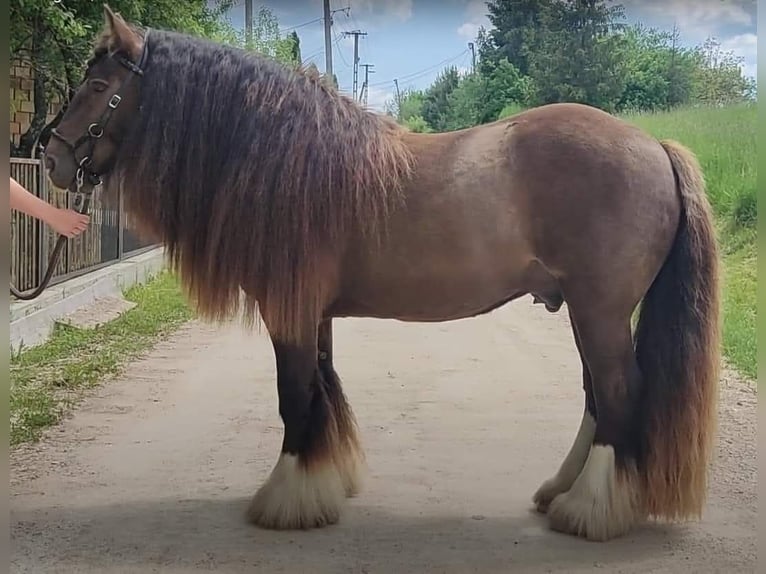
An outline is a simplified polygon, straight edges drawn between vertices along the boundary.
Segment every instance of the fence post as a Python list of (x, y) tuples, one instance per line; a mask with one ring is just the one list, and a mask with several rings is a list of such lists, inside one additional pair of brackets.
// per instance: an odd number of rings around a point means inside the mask
[[(38, 239), (38, 249), (36, 266), (36, 272), (35, 283), (39, 282), (42, 278), (49, 255), (48, 242), (46, 241), (45, 226), (42, 222), (38, 222), (36, 228), (36, 232)], [(44, 156), (39, 157), (39, 168), (37, 172), (38, 178), (39, 197), (47, 203), (50, 201), (47, 173), (44, 161)]]

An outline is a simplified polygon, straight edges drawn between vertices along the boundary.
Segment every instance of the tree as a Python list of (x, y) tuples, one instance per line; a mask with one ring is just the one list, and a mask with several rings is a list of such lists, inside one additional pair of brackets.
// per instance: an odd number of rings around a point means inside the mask
[(506, 106), (526, 107), (534, 95), (533, 82), (529, 77), (521, 75), (518, 69), (504, 58), (497, 63), (488, 63), (483, 69), (483, 74), (471, 74), (461, 79), (459, 85), (448, 96), (448, 110), (443, 127), (448, 130), (462, 129), (474, 125), (495, 121)]
[(621, 56), (625, 64), (625, 86), (617, 106), (618, 110), (640, 111), (645, 110), (668, 109), (691, 102), (695, 71), (699, 61), (693, 49), (681, 48), (678, 28), (674, 28), (672, 32), (665, 32), (635, 24), (623, 32), (623, 52)]
[(717, 39), (711, 37), (695, 50), (699, 62), (696, 72), (694, 92), (693, 97), (699, 102), (706, 105), (723, 105), (742, 102), (755, 99), (755, 84), (753, 80), (744, 76), (741, 66), (743, 60), (729, 51), (724, 51)]
[(489, 38), (480, 43), (480, 50), (484, 59), (498, 61), (504, 57), (525, 76), (529, 73), (529, 57), (539, 49), (541, 40), (544, 34), (545, 21), (544, 16), (550, 5), (551, 0), (491, 0), (487, 2), (488, 17), (494, 28), (488, 33)]
[(289, 55), (289, 59), (294, 62), (299, 64), (302, 63), (301, 51), (300, 44), (300, 40), (296, 31), (292, 31), (288, 38), (288, 39), (291, 44), (291, 50)]
[(261, 6), (253, 22), (253, 34), (252, 41), (248, 41), (243, 35), (239, 43), (244, 48), (267, 56), (288, 64), (300, 64), (300, 51), (298, 35), (294, 32), (283, 39), (280, 35), (278, 20), (268, 7)]
[(421, 90), (403, 89), (398, 98), (387, 101), (385, 105), (385, 109), (387, 113), (397, 118), (401, 122), (405, 122), (411, 118), (419, 116), (422, 119), (423, 110), (425, 102), (425, 93)]
[(565, 101), (584, 103), (614, 112), (625, 86), (625, 66), (620, 54), (624, 53), (623, 37), (618, 33), (622, 27), (623, 8), (619, 5), (609, 6), (606, 0), (552, 0), (541, 16), (542, 28), (538, 50), (529, 56), (530, 75), (534, 78), (538, 94), (538, 104)]
[(423, 105), (422, 113), (423, 117), (430, 126), (437, 131), (444, 131), (446, 128), (446, 122), (449, 105), (449, 94), (459, 86), (460, 78), (456, 67), (451, 67), (446, 69), (440, 74), (432, 85), (426, 90)]

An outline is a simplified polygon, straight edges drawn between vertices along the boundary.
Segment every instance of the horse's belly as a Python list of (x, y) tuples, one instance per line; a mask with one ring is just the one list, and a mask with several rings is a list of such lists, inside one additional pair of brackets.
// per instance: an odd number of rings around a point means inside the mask
[(451, 257), (441, 254), (410, 253), (410, 257), (372, 257), (363, 264), (345, 269), (345, 281), (332, 310), (336, 316), (372, 317), (424, 322), (454, 320), (474, 316), (488, 311), (530, 291), (529, 275), (530, 265), (511, 249), (489, 251), (481, 255), (453, 251)]

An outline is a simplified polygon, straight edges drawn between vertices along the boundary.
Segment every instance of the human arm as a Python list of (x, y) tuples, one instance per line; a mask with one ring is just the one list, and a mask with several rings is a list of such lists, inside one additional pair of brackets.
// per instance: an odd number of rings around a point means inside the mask
[(69, 209), (58, 208), (44, 201), (28, 191), (15, 180), (10, 177), (10, 208), (16, 210), (43, 221), (49, 225), (58, 233), (71, 238), (80, 234), (86, 229), (89, 222), (90, 217)]

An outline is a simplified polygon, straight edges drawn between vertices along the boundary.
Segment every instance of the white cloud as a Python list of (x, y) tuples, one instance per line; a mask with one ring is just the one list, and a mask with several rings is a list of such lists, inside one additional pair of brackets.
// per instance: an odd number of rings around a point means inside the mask
[(476, 39), (478, 32), (481, 27), (490, 28), (491, 26), (487, 14), (486, 0), (471, 0), (466, 7), (465, 12), (466, 21), (462, 25), (457, 28), (457, 34), (463, 38), (472, 41)]
[(726, 39), (721, 42), (724, 49), (732, 51), (744, 57), (755, 57), (757, 54), (757, 35), (753, 33), (745, 33)]
[(756, 77), (757, 71), (757, 35), (753, 33), (745, 33), (721, 40), (721, 48), (727, 51), (733, 52), (736, 56), (743, 58), (742, 69), (745, 75), (751, 77)]
[(746, 8), (753, 5), (754, 0), (625, 0), (621, 3), (629, 10), (632, 9), (641, 14), (660, 20), (669, 25), (677, 24), (682, 35), (696, 41), (704, 37), (716, 35), (722, 26), (749, 26), (754, 25), (753, 14)]
[(464, 22), (457, 30), (458, 35), (469, 40), (474, 40), (477, 36), (480, 28), (480, 24), (473, 22)]

